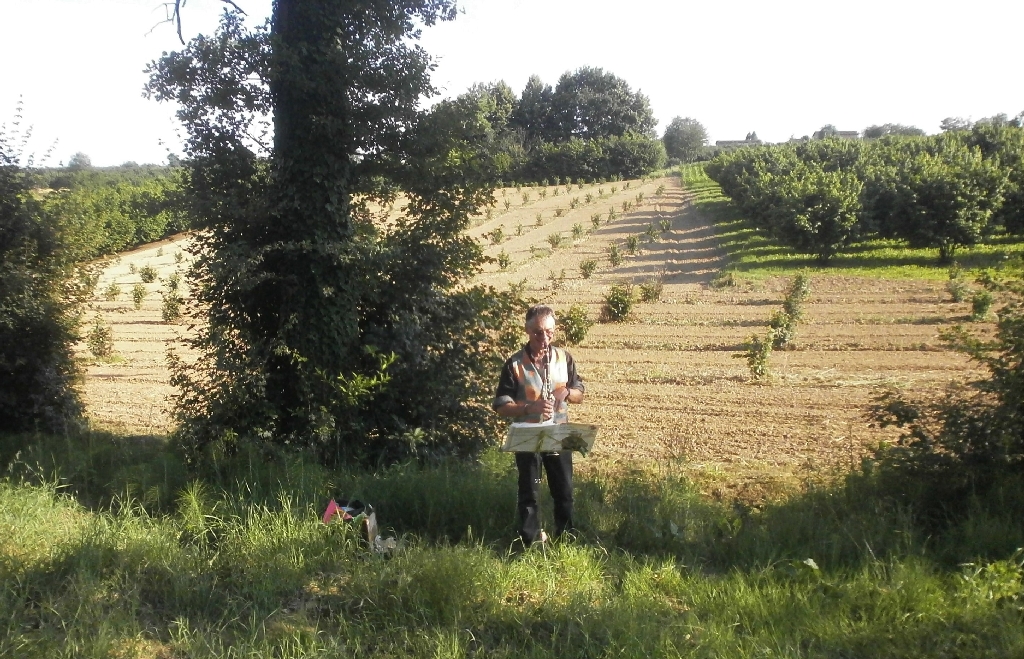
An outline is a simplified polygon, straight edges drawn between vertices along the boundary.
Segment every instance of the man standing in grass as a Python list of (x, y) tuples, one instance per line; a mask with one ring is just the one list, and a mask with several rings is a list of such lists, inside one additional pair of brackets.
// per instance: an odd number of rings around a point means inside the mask
[[(584, 386), (576, 371), (572, 356), (566, 350), (552, 346), (556, 324), (554, 311), (546, 305), (535, 305), (527, 311), (525, 321), (528, 343), (506, 361), (501, 374), (493, 406), (499, 415), (520, 422), (538, 423), (551, 420), (557, 423), (568, 423), (568, 403), (580, 404), (584, 397)], [(538, 500), (541, 464), (545, 470), (554, 504), (555, 536), (573, 528), (572, 451), (537, 453), (516, 452), (515, 456), (518, 473), (518, 507), (520, 536), (527, 547), (534, 541), (546, 541), (546, 535), (540, 528)]]

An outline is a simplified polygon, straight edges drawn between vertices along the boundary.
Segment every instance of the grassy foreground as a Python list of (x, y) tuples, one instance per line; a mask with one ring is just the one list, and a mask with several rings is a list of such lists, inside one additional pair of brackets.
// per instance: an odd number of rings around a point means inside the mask
[[(715, 224), (721, 247), (730, 256), (728, 270), (752, 279), (764, 277), (789, 276), (808, 269), (820, 273), (887, 278), (944, 280), (948, 278), (949, 265), (939, 263), (936, 249), (910, 248), (903, 241), (875, 239), (853, 246), (834, 257), (826, 267), (820, 266), (813, 255), (797, 254), (760, 233), (743, 218), (738, 208), (722, 192), (720, 186), (707, 176), (701, 163), (680, 166), (683, 187), (695, 194), (694, 202)], [(993, 236), (984, 243), (956, 252), (954, 259), (962, 267), (972, 269), (994, 267), (1017, 255), (1024, 255), (1024, 242), (1013, 236)]]
[[(1018, 657), (1024, 655), (1020, 546), (1024, 546), (1024, 481), (1012, 483), (977, 502), (960, 522), (922, 528), (909, 508), (880, 494), (879, 482), (869, 471), (753, 510), (705, 499), (672, 469), (581, 476), (577, 483), (579, 537), (522, 553), (513, 546), (514, 473), (509, 456), (490, 454), (477, 464), (395, 468), (379, 472), (330, 472), (292, 457), (265, 462), (252, 453), (211, 463), (191, 476), (160, 442), (92, 435), (73, 439), (37, 438), (12, 461), (12, 450), (26, 438), (8, 438), (0, 448), (8, 476), (0, 482), (0, 656), (7, 657), (612, 657)], [(377, 505), (378, 516), (400, 547), (388, 556), (369, 552), (350, 525), (320, 523), (323, 501), (331, 494), (360, 497)]]

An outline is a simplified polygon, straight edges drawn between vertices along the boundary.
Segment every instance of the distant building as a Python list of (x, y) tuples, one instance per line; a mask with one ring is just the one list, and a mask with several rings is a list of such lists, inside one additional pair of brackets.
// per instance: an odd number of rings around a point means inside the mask
[[(841, 139), (846, 139), (855, 140), (860, 139), (860, 135), (859, 131), (838, 131), (832, 135)], [(812, 140), (817, 140), (824, 139), (825, 135), (823, 131), (815, 131), (812, 136)]]

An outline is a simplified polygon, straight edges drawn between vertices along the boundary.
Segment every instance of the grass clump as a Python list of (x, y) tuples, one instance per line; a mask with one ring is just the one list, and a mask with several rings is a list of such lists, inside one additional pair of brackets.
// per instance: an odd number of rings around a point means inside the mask
[(511, 263), (511, 259), (508, 253), (503, 249), (499, 254), (497, 258), (497, 262), (500, 269), (504, 271), (508, 268)]
[(561, 246), (563, 241), (563, 237), (561, 233), (552, 233), (547, 236), (547, 240), (550, 245), (552, 249), (556, 249)]
[(640, 241), (639, 236), (635, 235), (627, 236), (626, 243), (626, 252), (631, 256), (635, 256), (639, 249)]
[(572, 228), (572, 236), (574, 241), (579, 241), (584, 237), (585, 233), (585, 229), (582, 223), (575, 223)]
[(597, 261), (593, 259), (587, 259), (580, 262), (579, 266), (579, 270), (582, 278), (589, 279), (597, 269)]

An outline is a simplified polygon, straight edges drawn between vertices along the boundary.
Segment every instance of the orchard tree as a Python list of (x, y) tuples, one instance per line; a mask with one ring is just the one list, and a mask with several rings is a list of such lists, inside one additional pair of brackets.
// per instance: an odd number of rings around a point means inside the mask
[(906, 239), (914, 247), (938, 247), (940, 261), (949, 262), (958, 248), (974, 245), (989, 231), (993, 212), (1000, 207), (1006, 183), (1005, 176), (996, 162), (984, 159), (979, 149), (970, 147), (955, 139), (939, 141), (942, 146), (936, 153), (920, 152), (901, 167), (895, 206), (895, 229), (897, 235)]
[(696, 120), (688, 117), (684, 118), (676, 116), (667, 126), (663, 135), (662, 140), (668, 157), (676, 159), (682, 162), (692, 162), (698, 160), (708, 141), (708, 135), (704, 126)]
[[(481, 266), (481, 249), (461, 233), (491, 192), (464, 171), (477, 155), (453, 131), (423, 118), (416, 106), (430, 92), (431, 58), (415, 42), (420, 26), (455, 18), (452, 0), (351, 1), (277, 0), (269, 28), (246, 29), (237, 13), (227, 13), (216, 36), (194, 38), (183, 51), (167, 55), (150, 67), (149, 95), (178, 103), (178, 115), (188, 133), (185, 161), (191, 210), (201, 227), (191, 276), (199, 334), (190, 342), (199, 360), (176, 362), (172, 377), (181, 392), (175, 403), (182, 441), (194, 460), (211, 445), (230, 450), (245, 441), (311, 448), (328, 464), (350, 459), (379, 462), (440, 453), (472, 454), (493, 438), (494, 420), (487, 406), (491, 377), (518, 323), (519, 308), (509, 295), (464, 283)], [(373, 209), (393, 203), (400, 189), (406, 196), (405, 214), (397, 219), (378, 216)], [(266, 142), (262, 117), (273, 117), (273, 143)]]

